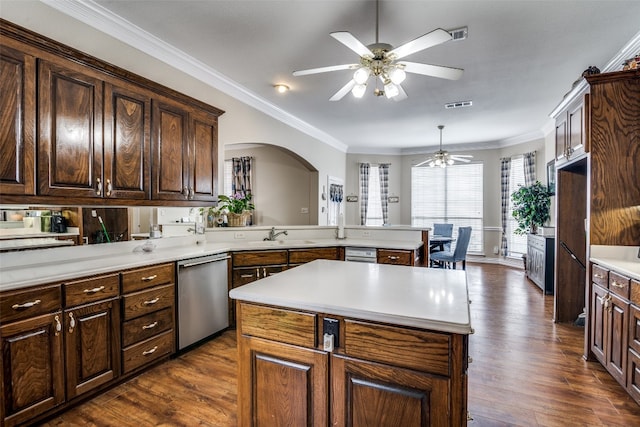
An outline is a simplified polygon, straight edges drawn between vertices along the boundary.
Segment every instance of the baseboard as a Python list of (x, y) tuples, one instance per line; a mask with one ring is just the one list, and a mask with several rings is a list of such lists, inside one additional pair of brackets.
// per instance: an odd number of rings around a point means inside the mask
[(503, 265), (519, 269), (524, 270), (523, 262), (521, 259), (500, 257), (495, 257), (477, 256), (469, 255), (466, 260), (471, 263), (483, 263), (496, 264)]

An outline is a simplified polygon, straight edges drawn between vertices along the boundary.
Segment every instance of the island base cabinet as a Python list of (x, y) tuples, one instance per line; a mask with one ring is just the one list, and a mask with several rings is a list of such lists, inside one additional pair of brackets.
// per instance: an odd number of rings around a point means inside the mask
[(238, 426), (326, 426), (328, 421), (327, 409), (328, 383), (328, 354), (321, 351), (239, 335), (239, 370), (238, 399), (239, 405)]
[(419, 372), (341, 356), (333, 355), (331, 359), (332, 425), (360, 427), (373, 426), (402, 426), (406, 427), (449, 426), (448, 380)]
[(5, 427), (23, 424), (34, 417), (63, 403), (65, 398), (64, 381), (62, 312), (56, 312), (4, 325), (0, 329), (0, 339), (2, 355), (0, 359), (2, 386), (1, 416)]

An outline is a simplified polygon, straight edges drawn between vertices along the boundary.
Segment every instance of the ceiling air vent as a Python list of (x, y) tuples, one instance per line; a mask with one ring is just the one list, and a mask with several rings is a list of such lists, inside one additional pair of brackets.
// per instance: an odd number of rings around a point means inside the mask
[(459, 108), (468, 107), (472, 106), (472, 101), (468, 100), (470, 101), (461, 101), (453, 102), (445, 104), (445, 108), (448, 109)]
[(451, 30), (449, 30), (450, 35), (451, 34), (453, 41), (466, 39), (468, 34), (468, 30), (467, 26), (462, 28)]

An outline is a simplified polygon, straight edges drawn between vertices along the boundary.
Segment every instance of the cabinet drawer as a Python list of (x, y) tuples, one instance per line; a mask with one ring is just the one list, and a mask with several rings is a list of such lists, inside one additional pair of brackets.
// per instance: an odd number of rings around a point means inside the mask
[(138, 342), (149, 338), (159, 333), (173, 328), (174, 324), (173, 310), (169, 307), (149, 314), (123, 323), (123, 347), (127, 347)]
[(91, 278), (67, 283), (64, 285), (65, 295), (65, 307), (71, 307), (76, 306), (100, 300), (118, 296), (119, 292), (119, 273)]
[(48, 286), (35, 289), (12, 291), (0, 294), (0, 323), (4, 324), (9, 322), (60, 310), (62, 305), (61, 285), (56, 285)]
[(412, 261), (413, 251), (389, 250), (381, 249), (377, 249), (377, 263), (382, 264), (405, 265), (409, 266), (412, 265)]
[(635, 306), (640, 306), (640, 282), (636, 280), (631, 280), (630, 287), (630, 298), (631, 303), (637, 305)]
[(609, 289), (614, 293), (628, 300), (630, 293), (630, 279), (612, 271), (609, 274)]
[(127, 348), (123, 349), (123, 372), (127, 373), (162, 357), (173, 353), (175, 345), (174, 332), (172, 329), (159, 335)]
[(174, 264), (165, 264), (139, 269), (133, 270), (122, 273), (122, 285), (123, 293), (132, 292), (164, 284), (173, 283), (175, 275), (174, 270)]
[(608, 275), (609, 271), (593, 263), (592, 268), (592, 282), (597, 284), (607, 289), (609, 279)]
[(232, 255), (233, 265), (234, 267), (245, 266), (255, 266), (279, 264), (288, 264), (288, 250), (264, 250), (262, 251), (249, 251), (234, 253)]
[(529, 246), (540, 250), (545, 251), (546, 242), (546, 238), (542, 236), (540, 236), (528, 234), (527, 237), (527, 242)]
[(347, 355), (359, 358), (441, 375), (450, 376), (450, 364), (451, 338), (448, 334), (409, 329), (392, 326), (373, 324), (345, 319), (345, 328), (344, 350)]
[(311, 313), (299, 312), (290, 310), (240, 303), (241, 318), (239, 322), (239, 326), (243, 335), (253, 336), (290, 344), (303, 346), (309, 348), (315, 348), (316, 324), (316, 315)]
[(330, 247), (326, 248), (302, 249), (289, 249), (289, 264), (295, 264), (306, 263), (315, 260), (320, 259), (337, 260), (339, 259), (338, 248), (336, 247)]
[(174, 285), (170, 284), (139, 292), (123, 296), (123, 319), (127, 320), (142, 316), (161, 309), (174, 306)]

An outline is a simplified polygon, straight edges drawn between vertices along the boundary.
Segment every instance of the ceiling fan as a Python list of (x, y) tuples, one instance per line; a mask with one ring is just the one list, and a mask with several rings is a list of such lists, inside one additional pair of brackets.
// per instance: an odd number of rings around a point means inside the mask
[[(379, 43), (378, 39), (379, 27), (379, 1), (376, 1), (376, 43), (366, 46), (347, 31), (334, 32), (329, 34), (334, 38), (359, 55), (361, 60), (357, 63), (337, 65), (303, 70), (293, 72), (293, 76), (300, 76), (342, 70), (355, 70), (353, 78), (329, 99), (332, 101), (338, 101), (351, 91), (354, 97), (361, 98), (366, 91), (368, 79), (372, 76), (376, 81), (375, 96), (382, 96), (399, 101), (408, 97), (401, 85), (405, 78), (407, 72), (452, 80), (460, 79), (464, 70), (457, 68), (404, 61), (399, 61), (403, 58), (417, 52), (443, 43), (452, 39), (451, 33), (440, 28), (423, 35), (396, 48), (387, 43)], [(384, 89), (377, 89), (377, 78), (381, 81)]]
[(471, 158), (474, 156), (470, 155), (456, 155), (450, 154), (446, 151), (442, 149), (442, 131), (445, 125), (438, 125), (438, 129), (440, 130), (440, 143), (439, 150), (434, 153), (424, 161), (417, 164), (416, 167), (427, 165), (431, 167), (438, 166), (444, 168), (449, 165), (453, 165), (455, 161), (461, 161), (459, 162), (469, 163)]

